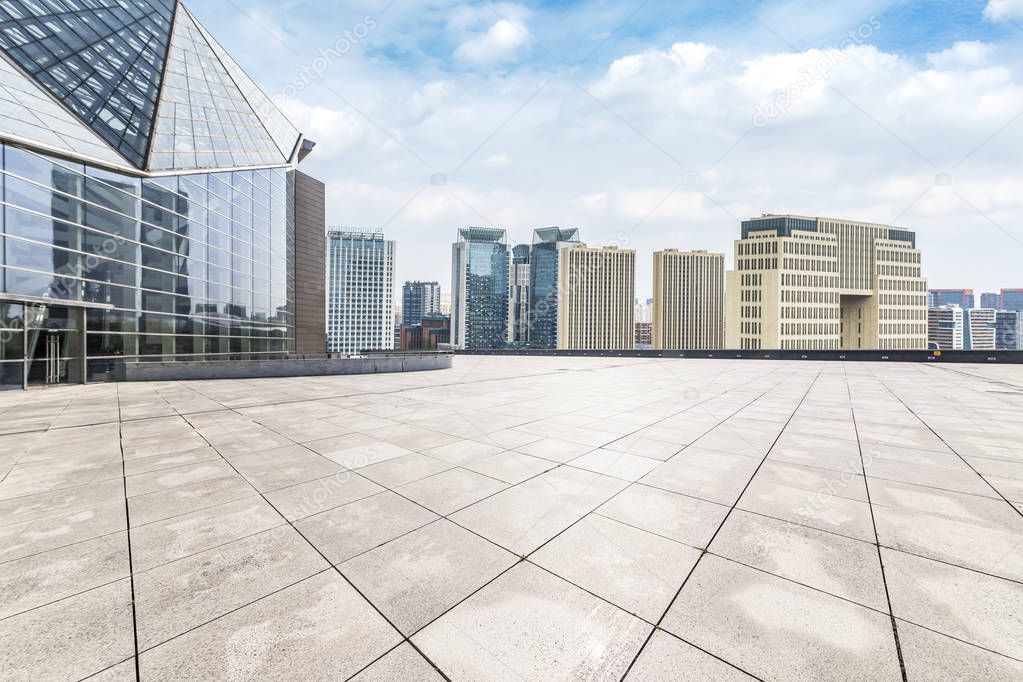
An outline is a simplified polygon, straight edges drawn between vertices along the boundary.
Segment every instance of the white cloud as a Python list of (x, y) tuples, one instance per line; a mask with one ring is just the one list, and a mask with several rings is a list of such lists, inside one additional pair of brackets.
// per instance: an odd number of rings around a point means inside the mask
[[(920, 61), (862, 45), (843, 51), (774, 52), (753, 56), (710, 43), (681, 43), (621, 57), (591, 79), (554, 80), (536, 94), (549, 75), (520, 67), (501, 73), (477, 72), (425, 82), (366, 63), (345, 85), (345, 92), (376, 125), (347, 110), (334, 111), (313, 99), (297, 112), (296, 123), (320, 143), (305, 169), (329, 182), (329, 222), (385, 228), (400, 244), (398, 278), (449, 279), (451, 237), (460, 224), (492, 223), (509, 228), (510, 243), (528, 242), (532, 228), (553, 223), (580, 227), (583, 240), (595, 245), (627, 238), (638, 255), (637, 295), (649, 294), (650, 252), (667, 247), (729, 251), (741, 219), (765, 212), (797, 212), (901, 224), (917, 231), (932, 285), (984, 289), (1014, 285), (1023, 248), (992, 222), (1013, 233), (1023, 209), (1023, 171), (1017, 159), (1023, 144), (1023, 120), (1010, 124), (1023, 108), (1023, 82), (1014, 74), (1011, 53), (980, 43), (960, 43)], [(798, 94), (762, 128), (752, 125), (756, 108), (792, 91)], [(433, 173), (449, 173), (448, 185), (430, 185)], [(935, 185), (937, 174), (952, 173), (952, 187)], [(827, 73), (814, 76), (826, 59)]]
[(1023, 0), (989, 0), (984, 12), (984, 17), (990, 21), (999, 22), (1006, 22), (1019, 19), (1023, 19)]
[(484, 34), (472, 37), (461, 43), (456, 49), (454, 55), (459, 61), (475, 64), (488, 64), (511, 60), (517, 57), (523, 49), (529, 46), (529, 38), (528, 29), (522, 24), (506, 19), (501, 19), (492, 24)]

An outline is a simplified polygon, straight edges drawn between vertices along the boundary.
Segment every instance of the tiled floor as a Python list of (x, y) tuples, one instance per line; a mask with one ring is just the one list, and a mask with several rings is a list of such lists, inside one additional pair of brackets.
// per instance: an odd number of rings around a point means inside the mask
[(405, 375), (87, 386), (0, 394), (0, 677), (6, 680), (97, 679), (508, 679), (1020, 680), (1023, 672), (1023, 367), (620, 359), (457, 357), (453, 370)]

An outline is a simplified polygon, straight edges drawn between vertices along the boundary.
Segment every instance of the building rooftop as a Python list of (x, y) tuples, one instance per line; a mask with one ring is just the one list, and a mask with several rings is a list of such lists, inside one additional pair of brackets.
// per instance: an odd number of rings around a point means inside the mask
[(5, 679), (125, 677), (196, 678), (449, 679), (672, 679), (683, 669), (702, 679), (902, 679), (1020, 679), (1023, 671), (1023, 368), (852, 363), (458, 356), (453, 370), (395, 375), (76, 386), (0, 394), (0, 656)]

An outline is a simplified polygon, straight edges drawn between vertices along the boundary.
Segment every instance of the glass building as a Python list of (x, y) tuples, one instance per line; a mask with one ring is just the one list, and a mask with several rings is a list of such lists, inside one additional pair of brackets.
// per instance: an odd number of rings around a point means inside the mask
[(995, 318), (996, 350), (1023, 350), (1023, 311), (998, 311)]
[(940, 308), (949, 305), (956, 305), (965, 310), (967, 310), (975, 308), (976, 298), (973, 289), (930, 289), (928, 292), (928, 308)]
[(425, 318), (440, 314), (440, 301), (441, 297), (440, 284), (436, 282), (408, 281), (403, 284), (402, 299), (402, 325), (417, 325)]
[(332, 353), (355, 354), (367, 350), (392, 350), (395, 344), (394, 290), (395, 256), (395, 242), (384, 238), (383, 233), (371, 233), (331, 230), (328, 234), (329, 245), (328, 266), (327, 350)]
[(528, 345), (530, 326), (529, 314), (530, 296), (530, 245), (520, 244), (512, 248), (509, 287), (509, 319), (508, 342), (516, 346)]
[(508, 326), (509, 274), (509, 254), (505, 230), (496, 228), (470, 227), (458, 231), (458, 241), (452, 246), (452, 292), (451, 343), (455, 349), (500, 349), (507, 343)]
[[(0, 3), (0, 341), (0, 384), (11, 387), (124, 379), (138, 362), (270, 359), (323, 347), (323, 281), (323, 185), (296, 170), (299, 162), (313, 148), (184, 7), (173, 0), (96, 0), (60, 3), (6, 0)], [(307, 264), (298, 253), (319, 253)]]
[(1009, 311), (1023, 311), (1023, 289), (1006, 289), (1002, 288), (1000, 294), (1000, 304), (998, 309)]
[(530, 252), (529, 331), (529, 346), (535, 348), (554, 349), (558, 347), (558, 283), (559, 259), (561, 250), (567, 247), (580, 244), (578, 229), (565, 229), (558, 227), (535, 229)]

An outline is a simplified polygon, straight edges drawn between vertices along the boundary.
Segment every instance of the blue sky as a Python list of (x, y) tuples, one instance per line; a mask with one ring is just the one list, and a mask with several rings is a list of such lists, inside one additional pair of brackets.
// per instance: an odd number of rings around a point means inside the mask
[(934, 287), (1023, 287), (1023, 233), (1014, 226), (1023, 207), (1023, 119), (1023, 0), (864, 0), (842, 3), (783, 0), (524, 2), (475, 3), (446, 0), (325, 3), (252, 0), (193, 0), (188, 7), (319, 147), (302, 168), (329, 183), (329, 224), (381, 229), (399, 241), (399, 278), (438, 279), (448, 288), (450, 243), (457, 227), (470, 223), (506, 226), (513, 242), (528, 241), (532, 228), (553, 224), (577, 227), (590, 244), (614, 243), (639, 250), (637, 294), (648, 293), (650, 252), (664, 247), (702, 248), (729, 253), (741, 218), (766, 212), (788, 212), (896, 223), (918, 231), (925, 254), (925, 272)]

